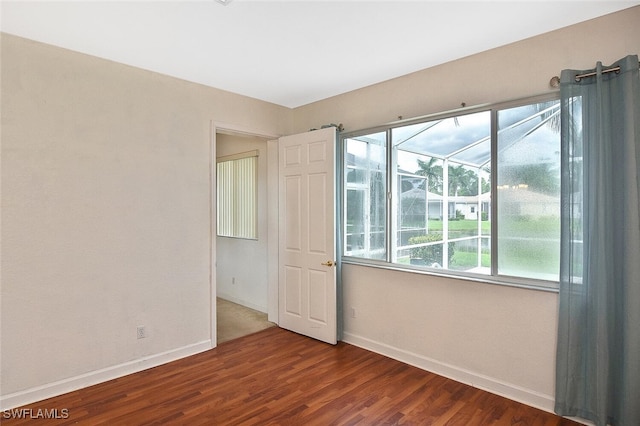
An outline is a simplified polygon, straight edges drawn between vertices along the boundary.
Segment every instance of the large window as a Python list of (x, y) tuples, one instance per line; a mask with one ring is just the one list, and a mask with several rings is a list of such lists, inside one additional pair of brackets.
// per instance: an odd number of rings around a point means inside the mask
[(518, 278), (557, 281), (559, 272), (560, 170), (559, 102), (555, 100), (446, 116), (370, 132), (343, 135), (344, 161), (344, 255), (348, 258), (357, 258), (455, 274)]

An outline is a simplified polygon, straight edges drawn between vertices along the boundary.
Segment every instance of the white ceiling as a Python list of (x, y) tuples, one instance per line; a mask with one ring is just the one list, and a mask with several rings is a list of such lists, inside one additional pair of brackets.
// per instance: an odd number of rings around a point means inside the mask
[(566, 26), (640, 4), (640, 1), (419, 1), (393, 1), (235, 0), (225, 6), (213, 0), (185, 1), (140, 0), (136, 1), (1, 1), (0, 29), (4, 32), (43, 42), (290, 107), (299, 106)]

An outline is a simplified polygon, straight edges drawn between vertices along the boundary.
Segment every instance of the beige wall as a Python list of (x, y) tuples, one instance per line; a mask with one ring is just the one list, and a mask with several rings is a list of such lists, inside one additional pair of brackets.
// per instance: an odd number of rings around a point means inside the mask
[[(211, 347), (210, 288), (210, 132), (211, 120), (269, 134), (291, 134), (291, 113), (290, 109), (4, 34), (1, 41), (2, 67), (2, 150), (1, 391), (10, 403), (61, 391)], [(136, 340), (136, 326), (146, 325), (148, 338)], [(23, 397), (19, 392), (35, 392)]]
[[(437, 372), (548, 410), (553, 407), (557, 311), (557, 294), (351, 265), (343, 266), (345, 340)], [(469, 57), (295, 109), (295, 130), (300, 131), (326, 123), (343, 123), (347, 132), (395, 121), (399, 115), (408, 118), (456, 109), (463, 101), (469, 106), (515, 99), (550, 92), (549, 80), (566, 68), (589, 69), (600, 59), (606, 65), (629, 54), (640, 54), (640, 6), (625, 11)], [(416, 54), (422, 54), (417, 43)], [(352, 307), (357, 314), (352, 319)]]

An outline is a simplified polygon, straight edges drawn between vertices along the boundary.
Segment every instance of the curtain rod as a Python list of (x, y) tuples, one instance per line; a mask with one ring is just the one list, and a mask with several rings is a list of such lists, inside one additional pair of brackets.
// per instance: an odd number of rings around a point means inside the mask
[[(575, 81), (577, 82), (584, 78), (593, 76), (597, 75), (597, 71), (589, 72), (590, 73), (579, 74), (575, 76)], [(549, 83), (551, 87), (558, 87), (561, 79), (557, 76), (553, 76)], [(609, 68), (602, 70), (602, 74), (613, 72), (619, 72), (621, 68), (620, 69), (620, 66)], [(640, 61), (639, 66), (640, 68)]]

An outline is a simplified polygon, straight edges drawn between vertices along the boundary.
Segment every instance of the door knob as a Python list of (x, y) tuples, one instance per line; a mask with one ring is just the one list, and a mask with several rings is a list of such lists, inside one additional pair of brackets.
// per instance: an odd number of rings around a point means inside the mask
[(335, 262), (330, 260), (328, 261), (320, 264), (322, 264), (322, 265), (331, 267), (335, 265)]

